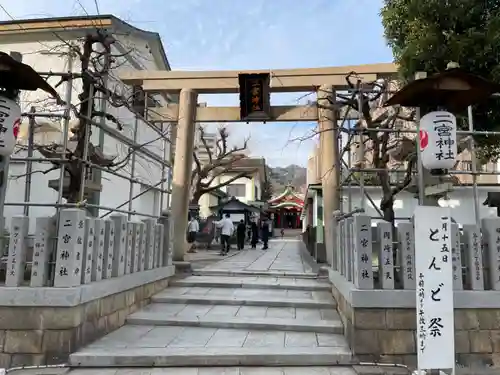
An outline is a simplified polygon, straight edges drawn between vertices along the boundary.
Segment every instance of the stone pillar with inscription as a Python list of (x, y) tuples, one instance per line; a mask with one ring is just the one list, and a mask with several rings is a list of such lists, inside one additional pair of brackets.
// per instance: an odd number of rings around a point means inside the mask
[(416, 289), (415, 264), (415, 257), (414, 234), (413, 223), (399, 223), (397, 227), (399, 250), (398, 262), (400, 267), (400, 279), (402, 282), (404, 289)]
[(338, 247), (340, 256), (339, 263), (339, 271), (341, 275), (345, 275), (345, 265), (346, 259), (345, 261), (346, 250), (343, 243), (345, 236), (344, 228), (345, 220), (340, 220), (342, 221), (338, 222), (337, 229), (337, 241), (336, 246)]
[(354, 267), (353, 261), (354, 257), (353, 240), (353, 219), (354, 218), (350, 217), (345, 220), (346, 229), (345, 246), (347, 255), (346, 260), (346, 275), (348, 281), (353, 281)]
[(115, 239), (115, 224), (113, 220), (105, 220), (105, 237), (104, 242), (103, 261), (102, 270), (103, 268), (102, 278), (105, 279), (111, 278), (112, 275), (113, 265), (114, 239)]
[(488, 288), (492, 290), (500, 290), (500, 218), (483, 218), (481, 223), (483, 235), (483, 242), (488, 271)]
[(394, 264), (393, 249), (392, 226), (390, 222), (379, 222), (377, 225), (377, 234), (379, 249), (379, 275), (380, 287), (383, 289), (394, 289), (395, 285), (394, 280)]
[(463, 231), (464, 253), (466, 269), (466, 280), (471, 290), (484, 290), (483, 258), (481, 247), (481, 232), (479, 226), (465, 224), (463, 227)]
[(155, 234), (154, 232), (156, 223), (156, 219), (146, 219), (142, 221), (144, 221), (146, 225), (146, 247), (145, 262), (146, 270), (150, 270), (153, 269), (154, 263), (154, 246)]
[(24, 272), (27, 247), (27, 239), (29, 227), (29, 218), (26, 216), (16, 216), (12, 218), (11, 225), (10, 240), (8, 254), (6, 274), (5, 286), (12, 287), (21, 286), (24, 280)]
[(372, 263), (372, 238), (371, 219), (369, 216), (361, 215), (355, 215), (353, 219), (354, 247), (355, 245), (354, 258), (354, 283), (357, 289), (374, 289)]
[(34, 244), (30, 286), (35, 287), (40, 287), (47, 286), (49, 275), (49, 263), (52, 252), (54, 248), (54, 239), (56, 236), (56, 222), (54, 217), (38, 217), (36, 221)]
[(63, 209), (60, 213), (60, 222), (58, 234), (56, 267), (55, 271), (54, 284), (55, 287), (73, 287), (81, 284), (84, 247), (83, 239), (85, 232), (85, 224), (86, 214), (84, 210), (76, 209)]
[(82, 268), (82, 284), (89, 284), (92, 280), (91, 276), (92, 274), (93, 257), (95, 245), (95, 218), (87, 218), (85, 221), (84, 249), (84, 254)]
[(155, 227), (155, 245), (156, 263), (156, 267), (162, 267), (164, 266), (163, 261), (164, 263), (163, 256), (164, 256), (163, 249), (163, 240), (164, 236), (163, 234), (164, 228), (162, 224), (156, 224)]
[(133, 222), (128, 222), (127, 225), (126, 249), (125, 260), (125, 274), (128, 274), (132, 272), (133, 256), (133, 240), (135, 228), (135, 226)]
[(133, 274), (134, 273), (140, 271), (141, 251), (141, 234), (142, 230), (141, 225), (145, 225), (142, 223), (134, 223), (133, 247), (132, 252), (132, 265), (131, 265)]
[(168, 263), (170, 266), (173, 262), (174, 256), (174, 227), (171, 223), (173, 220), (170, 219), (168, 229), (167, 227), (165, 231), (167, 234), (167, 240), (168, 248), (167, 246), (168, 256)]
[(159, 223), (163, 225), (163, 234), (162, 245), (161, 249), (163, 260), (162, 266), (172, 265), (172, 257), (170, 245), (169, 228), (170, 228), (169, 223), (170, 213), (163, 213), (159, 219)]
[(104, 219), (95, 219), (95, 243), (93, 256), (92, 275), (91, 277), (92, 281), (98, 281), (102, 280), (103, 275), (104, 253), (104, 249), (106, 236), (105, 235), (106, 227), (106, 223)]
[(146, 254), (147, 234), (147, 228), (145, 223), (141, 223), (141, 237), (140, 250), (141, 250), (140, 257), (140, 261), (139, 268), (140, 266), (140, 271), (144, 271), (146, 268)]
[(339, 245), (340, 227), (340, 223), (338, 222), (338, 218), (341, 213), (339, 210), (335, 210), (332, 214), (332, 218), (331, 222), (332, 228), (330, 234), (333, 236), (332, 241), (332, 245), (334, 250), (333, 253), (327, 253), (327, 255), (330, 254), (333, 256), (332, 261), (332, 266), (333, 270), (340, 272), (340, 267), (342, 256), (342, 251)]
[(453, 223), (451, 226), (452, 254), (453, 278), (453, 290), (463, 290), (462, 266), (461, 253), (461, 249), (460, 232), (458, 224)]
[(111, 219), (114, 223), (114, 234), (115, 232), (114, 241), (113, 258), (112, 277), (118, 277), (124, 275), (125, 269), (126, 240), (127, 232), (127, 217), (123, 215), (112, 215)]

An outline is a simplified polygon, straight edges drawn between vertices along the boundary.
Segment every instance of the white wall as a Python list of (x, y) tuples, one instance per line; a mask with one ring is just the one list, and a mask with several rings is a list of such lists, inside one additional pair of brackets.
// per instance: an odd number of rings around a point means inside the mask
[[(254, 177), (254, 187), (256, 188), (255, 193), (256, 191), (256, 195), (255, 196), (251, 195), (249, 196), (251, 197), (253, 196), (253, 200), (260, 200), (262, 196), (262, 183), (260, 179), (259, 174), (255, 174)], [(254, 192), (251, 193), (254, 194)]]
[[(473, 191), (472, 187), (456, 187), (454, 191), (450, 193), (447, 200), (441, 200), (440, 203), (443, 207), (447, 205), (451, 207), (452, 217), (460, 224), (475, 224)], [(411, 217), (418, 203), (413, 194), (403, 192), (398, 194), (395, 200), (395, 213), (396, 217)], [(489, 191), (500, 191), (500, 187), (493, 186), (489, 187), (478, 187), (479, 205), (480, 214), (481, 218), (492, 216), (496, 216), (496, 209), (487, 207), (482, 205), (486, 198)], [(382, 195), (380, 189), (372, 187), (366, 187), (365, 189), (379, 208), (380, 200)], [(361, 207), (361, 196), (360, 189), (353, 187), (351, 191), (352, 197), (352, 208)], [(369, 201), (365, 197), (365, 209), (367, 214), (374, 217), (378, 217), (378, 214)], [(348, 212), (347, 193), (347, 188), (343, 190), (344, 203), (343, 201), (344, 212)]]
[[(231, 184), (241, 184), (245, 185), (245, 196), (241, 197), (237, 197), (237, 199), (244, 203), (260, 199), (262, 191), (261, 183), (258, 176), (258, 173), (255, 173), (252, 178), (239, 178), (231, 182)], [(200, 216), (206, 216), (210, 215), (209, 207), (217, 204), (217, 199), (210, 194), (206, 194), (201, 197), (199, 201), (200, 211)], [(217, 176), (212, 185), (214, 186), (227, 181), (234, 177), (234, 174), (227, 173), (223, 175)], [(256, 186), (258, 191), (259, 196), (254, 198), (254, 186)], [(221, 187), (220, 190), (227, 193), (227, 185)]]
[[(67, 47), (60, 48), (61, 55), (48, 55), (40, 53), (41, 50), (54, 49), (62, 45), (60, 41), (45, 40), (42, 42), (21, 42), (1, 45), (3, 52), (17, 51), (23, 54), (23, 62), (32, 66), (35, 70), (61, 72), (68, 70)], [(102, 182), (102, 190), (100, 200), (101, 206), (116, 207), (127, 201), (129, 197), (129, 181), (104, 172)], [(32, 174), (31, 202), (51, 204), (57, 202), (57, 192), (47, 186), (49, 180), (58, 178), (59, 170), (46, 175), (39, 173)], [(134, 51), (130, 54), (139, 61), (139, 65), (150, 70), (158, 70), (151, 55), (147, 49), (147, 43), (131, 37), (116, 36), (127, 49)], [(153, 185), (161, 180), (161, 166), (136, 152), (135, 178)], [(35, 92), (22, 92), (20, 102), (23, 111), (27, 111), (34, 104), (41, 113), (52, 109), (60, 110), (45, 92), (39, 90)], [(159, 213), (159, 193), (151, 191), (134, 201), (132, 209), (142, 213), (155, 214)], [(109, 105), (107, 111), (116, 117), (123, 125), (122, 134), (132, 140), (135, 121), (135, 116), (125, 108), (115, 108)], [(105, 134), (104, 139), (104, 154), (116, 156), (116, 160), (124, 160), (129, 153), (129, 147)], [(111, 72), (108, 86), (112, 89), (125, 94), (130, 90), (115, 79), (119, 71), (133, 69), (132, 65), (123, 57), (118, 57), (115, 64), (120, 67)], [(24, 202), (24, 177), (9, 180), (6, 202)], [(157, 133), (139, 120), (137, 143), (145, 143), (161, 137)], [(56, 210), (52, 207), (32, 207), (29, 212), (31, 217), (52, 215)], [(144, 147), (164, 158), (163, 142), (159, 139)], [(24, 208), (7, 206), (5, 212), (8, 226), (10, 216), (22, 214)], [(81, 81), (75, 80), (72, 91), (72, 104), (80, 103), (77, 96), (80, 91)], [(10, 170), (10, 176), (23, 175), (25, 168), (24, 164), (12, 164)], [(47, 170), (51, 165), (46, 163), (33, 163), (33, 170)], [(91, 140), (97, 146), (100, 131), (93, 126)], [(118, 173), (130, 175), (132, 167), (131, 160)], [(50, 140), (62, 144), (62, 133), (53, 133)], [(133, 196), (141, 191), (141, 184), (133, 184)], [(48, 137), (36, 136), (36, 142), (46, 144)], [(57, 90), (64, 99), (65, 88), (64, 83)], [(73, 71), (79, 72), (79, 60), (75, 59)], [(51, 77), (48, 82), (54, 85), (60, 80), (56, 77)], [(62, 122), (56, 120), (54, 124), (62, 129)], [(108, 127), (117, 128), (114, 123), (107, 121)], [(168, 197), (164, 196), (164, 206), (166, 208)], [(24, 151), (15, 156), (26, 155)], [(100, 215), (108, 211), (101, 210)], [(129, 209), (127, 205), (121, 209)], [(40, 156), (35, 152), (35, 156)]]
[[(252, 179), (244, 177), (243, 178), (239, 178), (231, 182), (231, 184), (241, 184), (245, 185), (245, 197), (237, 197), (241, 202), (246, 203), (253, 200), (254, 192), (253, 188), (254, 184)], [(225, 174), (220, 176), (219, 176), (218, 180), (222, 183), (227, 181), (234, 177), (234, 174)], [(227, 186), (221, 187), (221, 191), (227, 192)]]
[(199, 201), (200, 211), (200, 217), (205, 218), (211, 215), (212, 213), (210, 209), (211, 206), (214, 206), (218, 204), (218, 200), (217, 197), (209, 193), (207, 193), (202, 196)]

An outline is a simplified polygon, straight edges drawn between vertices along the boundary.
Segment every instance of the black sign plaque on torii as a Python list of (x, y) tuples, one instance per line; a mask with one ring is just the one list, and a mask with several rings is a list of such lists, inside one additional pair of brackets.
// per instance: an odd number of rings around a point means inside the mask
[(240, 99), (240, 119), (243, 121), (266, 121), (271, 119), (270, 112), (270, 73), (243, 73), (238, 75)]

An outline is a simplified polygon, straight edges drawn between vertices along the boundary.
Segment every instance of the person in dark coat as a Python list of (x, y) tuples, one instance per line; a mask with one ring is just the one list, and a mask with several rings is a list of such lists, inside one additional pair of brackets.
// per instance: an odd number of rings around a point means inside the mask
[(266, 250), (268, 249), (269, 231), (269, 224), (267, 220), (268, 219), (265, 219), (262, 224), (262, 236), (263, 246), (262, 250)]
[(252, 249), (255, 249), (258, 241), (258, 228), (257, 223), (253, 222), (251, 224), (251, 245)]
[(237, 234), (236, 232), (237, 240), (237, 244), (238, 250), (243, 250), (244, 248), (244, 243), (245, 237), (246, 227), (243, 220), (240, 220), (240, 221), (237, 226)]

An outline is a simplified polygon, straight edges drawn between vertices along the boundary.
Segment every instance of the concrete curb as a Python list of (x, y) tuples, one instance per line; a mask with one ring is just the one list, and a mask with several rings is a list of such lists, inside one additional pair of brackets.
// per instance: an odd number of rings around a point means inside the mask
[(179, 317), (164, 317), (161, 313), (143, 312), (139, 312), (133, 314), (127, 318), (127, 323), (137, 325), (164, 326), (179, 326), (232, 329), (259, 330), (280, 330), (300, 332), (330, 333), (333, 334), (343, 334), (343, 326), (340, 320), (336, 321), (326, 321), (287, 319), (277, 318), (273, 319), (267, 318), (254, 318), (224, 317), (224, 321), (217, 317), (211, 318), (203, 317), (199, 318)]
[(199, 287), (222, 288), (236, 288), (259, 289), (282, 289), (291, 290), (314, 291), (330, 291), (332, 286), (328, 283), (313, 285), (305, 285), (285, 283), (281, 284), (258, 283), (234, 281), (235, 282), (209, 281), (202, 281), (179, 279), (170, 283), (169, 286), (186, 287)]
[(337, 347), (291, 348), (275, 348), (271, 347), (251, 348), (219, 347), (217, 348), (118, 348), (114, 350), (92, 352), (81, 351), (70, 355), (70, 365), (74, 367), (147, 367), (204, 366), (314, 366), (352, 365), (352, 356), (347, 348)]
[(332, 309), (336, 308), (336, 304), (334, 300), (330, 301), (320, 301), (305, 299), (287, 299), (267, 298), (251, 299), (247, 297), (231, 297), (227, 298), (214, 296), (212, 297), (192, 295), (194, 296), (184, 295), (170, 295), (161, 293), (151, 297), (152, 302), (161, 303), (191, 304), (228, 305), (253, 306), (280, 307), (310, 308), (323, 309)]
[(291, 277), (309, 279), (315, 279), (318, 275), (315, 273), (290, 272), (284, 271), (285, 272), (275, 271), (233, 271), (222, 269), (198, 269), (193, 272), (193, 275), (202, 276), (268, 276)]

